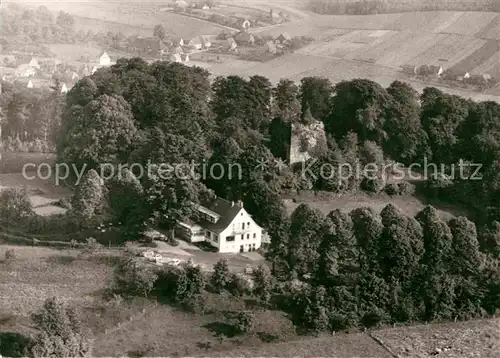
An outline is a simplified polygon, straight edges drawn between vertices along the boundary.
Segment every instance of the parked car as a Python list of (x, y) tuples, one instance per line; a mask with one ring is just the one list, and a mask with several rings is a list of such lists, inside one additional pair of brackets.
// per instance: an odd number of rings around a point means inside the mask
[(141, 256), (142, 256), (147, 259), (150, 260), (154, 260), (155, 258), (155, 252), (150, 250), (142, 252)]

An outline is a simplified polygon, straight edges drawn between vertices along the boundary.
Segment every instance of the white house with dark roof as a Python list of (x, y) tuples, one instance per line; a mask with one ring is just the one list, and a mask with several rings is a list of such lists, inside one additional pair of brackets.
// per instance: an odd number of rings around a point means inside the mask
[(111, 60), (109, 56), (105, 51), (100, 57), (99, 60), (99, 65), (102, 66), (110, 66), (111, 64)]
[(244, 208), (241, 202), (231, 202), (221, 198), (217, 198), (209, 203), (205, 203), (202, 205), (196, 205), (193, 219), (185, 221), (179, 225), (178, 232), (179, 236), (188, 241), (193, 242), (207, 242), (218, 249), (219, 253), (233, 253), (255, 251), (261, 247), (263, 234), (263, 229), (255, 222), (251, 216)]
[(193, 38), (188, 42), (188, 46), (196, 50), (200, 50), (203, 48), (203, 44), (200, 36), (198, 36)]
[(211, 41), (209, 36), (203, 35), (201, 35), (200, 38), (203, 48), (207, 49), (211, 47), (212, 45)]
[(33, 57), (29, 63), (29, 66), (33, 68), (40, 69), (40, 66), (36, 58)]

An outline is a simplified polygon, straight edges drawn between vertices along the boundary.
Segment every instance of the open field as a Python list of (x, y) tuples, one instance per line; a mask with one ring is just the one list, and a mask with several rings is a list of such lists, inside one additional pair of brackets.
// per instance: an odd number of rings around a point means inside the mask
[[(453, 70), (464, 72), (472, 71), (486, 62), (492, 58), (497, 58), (498, 54), (500, 50), (500, 41), (490, 40), (483, 44), (482, 46), (469, 56), (465, 58), (453, 66), (452, 69)], [(500, 66), (500, 64), (497, 65)]]
[[(473, 12), (451, 12), (442, 11), (395, 14), (342, 16), (315, 15), (292, 24), (286, 24), (262, 31), (262, 34), (276, 36), (285, 31), (295, 35), (305, 35), (314, 37), (316, 41), (297, 52), (318, 58), (323, 57), (344, 61), (346, 67), (350, 66), (346, 61), (359, 61), (377, 64), (380, 72), (383, 73), (382, 66), (399, 70), (405, 64), (417, 65), (432, 64), (441, 64), (445, 69), (457, 66), (469, 72), (496, 74), (500, 73), (500, 48), (498, 34), (500, 30), (500, 15), (495, 13)], [(325, 70), (320, 63), (312, 75), (319, 75), (325, 71), (331, 79), (350, 77)], [(288, 66), (290, 77), (297, 77), (298, 73), (303, 73), (298, 62), (297, 66)], [(372, 78), (369, 73), (358, 71), (360, 77), (367, 77), (375, 80), (383, 75)], [(276, 60), (290, 64), (290, 59), (281, 58)], [(397, 73), (390, 75), (396, 80)]]
[(488, 38), (500, 40), (500, 15), (496, 15), (498, 16), (489, 23), (480, 31), (475, 35), (482, 38)]
[(385, 329), (373, 332), (371, 335), (381, 340), (394, 353), (401, 357), (428, 357), (434, 355), (439, 351), (438, 356), (447, 358), (464, 357), (484, 357), (491, 358), (498, 357), (500, 353), (500, 319), (486, 319), (464, 322), (422, 325)]
[(90, 257), (83, 259), (78, 257), (79, 252), (74, 250), (56, 250), (39, 247), (6, 246), (0, 245), (0, 260), (3, 260), (5, 251), (10, 248), (14, 249), (17, 256), (14, 262), (6, 263), (1, 263), (2, 267), (0, 271), (0, 306), (3, 313), (11, 313), (23, 316), (41, 307), (45, 299), (56, 296), (75, 303), (84, 304), (93, 301), (92, 295), (106, 286), (111, 276), (111, 266), (99, 262), (99, 257)]
[[(304, 356), (388, 358), (394, 356), (369, 336), (375, 337), (393, 352), (402, 357), (428, 357), (439, 347), (442, 351), (439, 357), (497, 357), (499, 350), (499, 320), (488, 320), (389, 328), (362, 333), (327, 335), (314, 338), (297, 335), (288, 318), (279, 311), (255, 310), (255, 325), (249, 335), (219, 338), (227, 328), (225, 310), (253, 309), (245, 299), (229, 299), (225, 296), (205, 295), (208, 312), (204, 315), (192, 315), (167, 306), (143, 299), (128, 301), (113, 300), (107, 303), (100, 298), (112, 279), (112, 266), (115, 261), (116, 252), (107, 251), (100, 254), (82, 254), (75, 250), (57, 250), (44, 248), (14, 247), (17, 257), (12, 263), (1, 262), (0, 287), (2, 294), (0, 298), (0, 335), (16, 333), (27, 334), (34, 333), (30, 326), (29, 313), (39, 309), (45, 299), (56, 295), (81, 308), (83, 324), (93, 330), (95, 339), (93, 356), (99, 357), (114, 356), (133, 356), (141, 353), (145, 356), (210, 356), (243, 357), (267, 356), (288, 357)], [(5, 253), (11, 246), (0, 245), (0, 261)]]
[[(118, 31), (127, 36), (136, 35), (141, 35), (152, 36), (154, 26), (158, 24), (162, 24), (168, 34), (186, 37), (187, 38), (202, 34), (207, 35), (220, 33), (221, 29), (218, 25), (170, 12), (162, 12), (158, 9), (166, 3), (158, 1), (135, 2), (131, 1), (120, 2), (112, 1), (80, 1), (71, 1), (51, 2), (47, 4), (47, 7), (54, 12), (65, 11), (75, 16), (76, 26), (86, 30), (101, 31)], [(39, 6), (40, 2), (30, 0), (22, 1), (16, 1), (31, 6)]]
[(55, 163), (55, 154), (49, 153), (29, 153), (7, 152), (0, 152), (0, 173), (21, 173), (25, 164), (33, 164), (38, 166), (43, 163), (47, 163), (51, 165)]
[[(454, 67), (470, 73), (487, 73), (497, 77), (500, 73), (500, 14), (484, 12), (430, 11), (411, 13), (398, 13), (371, 15), (320, 15), (305, 11), (299, 2), (294, 0), (284, 1), (274, 4), (261, 0), (224, 1), (231, 6), (224, 7), (219, 11), (239, 15), (246, 13), (256, 15), (271, 10), (284, 11), (295, 15), (292, 22), (250, 30), (254, 34), (277, 36), (285, 31), (292, 36), (309, 36), (315, 38), (314, 42), (297, 52), (308, 57), (290, 54), (262, 64), (232, 59), (221, 64), (192, 62), (211, 71), (215, 75), (237, 75), (246, 76), (257, 74), (268, 77), (274, 81), (284, 78), (298, 79), (305, 76), (325, 76), (334, 82), (356, 78), (368, 78), (386, 85), (396, 79), (409, 81), (419, 90), (426, 85), (409, 79), (401, 73), (401, 66), (408, 65), (441, 64), (445, 70)], [(223, 30), (220, 26), (171, 12), (158, 10), (165, 3), (150, 0), (144, 3), (131, 2), (79, 1), (51, 3), (53, 10), (64, 10), (76, 15), (77, 22), (85, 28), (120, 31), (128, 35), (142, 34), (151, 35), (154, 24), (162, 24), (169, 35), (180, 35), (187, 38), (202, 34), (218, 34)], [(439, 88), (451, 93), (479, 100), (498, 100), (499, 89), (491, 89), (483, 94), (455, 88), (448, 88), (444, 85)]]

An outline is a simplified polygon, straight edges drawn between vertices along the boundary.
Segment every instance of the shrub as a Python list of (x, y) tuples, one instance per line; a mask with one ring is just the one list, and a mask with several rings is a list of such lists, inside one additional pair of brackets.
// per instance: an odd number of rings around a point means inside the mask
[(98, 174), (95, 170), (91, 170), (86, 173), (81, 182), (77, 187), (73, 205), (75, 212), (85, 220), (91, 220), (102, 214), (105, 193), (102, 181)]
[(389, 195), (394, 196), (399, 195), (400, 192), (398, 191), (400, 190), (399, 186), (395, 183), (388, 183), (384, 188), (385, 193)]
[(82, 328), (81, 322), (76, 311), (68, 306), (63, 302), (54, 297), (45, 301), (43, 308), (38, 312), (32, 315), (32, 320), (35, 326), (41, 333), (35, 338), (33, 343), (29, 350), (33, 357), (90, 357), (92, 349), (92, 341), (91, 332)]
[(211, 278), (211, 283), (213, 288), (220, 293), (225, 290), (230, 286), (231, 280), (231, 275), (229, 269), (227, 260), (223, 258), (218, 262), (214, 266), (214, 271)]
[(199, 295), (190, 296), (184, 299), (182, 303), (183, 308), (187, 311), (198, 314), (204, 314), (206, 310), (206, 301), (204, 297), (202, 295), (198, 294)]
[(383, 186), (382, 180), (378, 178), (374, 178), (364, 177), (361, 183), (361, 189), (367, 192), (374, 193), (378, 193), (382, 190)]
[(399, 191), (399, 195), (413, 195), (415, 192), (415, 185), (406, 181), (403, 181), (397, 184)]
[(0, 192), (0, 218), (8, 223), (15, 222), (28, 219), (34, 215), (32, 208), (31, 203), (27, 194), (26, 190), (18, 189), (8, 189)]
[(239, 296), (248, 295), (252, 293), (252, 287), (253, 289), (252, 281), (248, 279), (243, 275), (234, 273), (231, 277), (230, 283), (229, 283), (228, 287), (230, 292), (235, 296)]
[(154, 288), (158, 275), (146, 267), (142, 266), (133, 259), (129, 259), (119, 264), (116, 269), (115, 274), (115, 283), (117, 289), (127, 294), (147, 297), (148, 295)]
[(30, 148), (30, 152), (41, 153), (45, 152), (46, 146), (48, 146), (44, 142), (37, 138), (37, 139), (33, 140), (35, 141), (29, 144), (31, 144), (29, 150)]
[(5, 260), (9, 262), (10, 261), (12, 261), (16, 259), (16, 254), (14, 250), (15, 249), (8, 249), (5, 253)]
[(264, 265), (260, 265), (257, 269), (253, 274), (255, 283), (255, 292), (261, 304), (268, 305), (271, 299), (271, 291), (273, 283), (272, 280), (272, 275), (268, 267)]
[(242, 334), (248, 333), (252, 328), (254, 324), (254, 316), (251, 312), (243, 311), (238, 313), (235, 322), (234, 326), (236, 331)]
[(67, 198), (62, 198), (57, 204), (62, 208), (69, 210), (73, 209), (72, 208), (72, 205), (70, 200)]

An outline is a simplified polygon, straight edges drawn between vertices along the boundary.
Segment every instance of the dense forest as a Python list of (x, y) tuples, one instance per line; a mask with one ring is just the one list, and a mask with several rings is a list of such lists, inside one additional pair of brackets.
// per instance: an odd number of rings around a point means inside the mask
[(349, 15), (361, 15), (391, 13), (421, 11), (487, 11), (500, 12), (500, 3), (495, 0), (421, 0), (365, 0), (361, 1), (357, 0), (313, 0), (308, 3), (308, 8), (313, 11), (320, 14)]
[[(247, 80), (236, 76), (218, 77), (211, 83), (207, 70), (166, 62), (148, 64), (140, 58), (118, 60), (117, 64), (82, 79), (68, 93), (60, 111), (60, 125), (56, 138), (58, 161), (87, 169), (87, 174), (77, 187), (71, 213), (75, 213), (90, 226), (106, 220), (122, 223), (128, 238), (140, 233), (148, 223), (171, 230), (181, 221), (193, 214), (193, 204), (216, 194), (231, 200), (241, 200), (257, 222), (269, 232), (271, 241), (267, 254), (272, 263), (274, 279), (282, 284), (260, 292), (268, 304), (272, 292), (281, 308), (291, 311), (298, 326), (316, 331), (390, 322), (478, 317), (495, 312), (500, 306), (500, 104), (493, 102), (474, 102), (427, 87), (421, 95), (406, 84), (396, 81), (387, 88), (369, 80), (359, 79), (332, 84), (327, 79), (312, 77), (302, 79), (299, 84), (285, 79), (274, 85), (265, 77), (253, 76)], [(425, 192), (443, 201), (462, 203), (475, 212), (476, 223), (462, 216), (445, 223), (433, 207), (427, 207), (413, 219), (390, 204), (379, 214), (370, 209), (360, 208), (349, 213), (334, 211), (326, 215), (301, 204), (290, 217), (281, 199), (284, 193), (302, 189), (343, 193), (359, 190), (380, 191), (379, 178), (303, 177), (300, 168), (281, 166), (289, 149), (291, 124), (312, 124), (315, 120), (323, 122), (328, 141), (314, 152), (318, 159), (311, 169), (321, 171), (320, 164), (327, 163), (333, 167), (394, 161), (409, 165), (427, 160), (442, 166), (445, 173), (433, 173), (426, 181)], [(162, 178), (156, 165), (145, 177), (131, 169), (116, 177), (102, 181), (99, 177), (101, 163), (118, 166), (125, 163), (192, 163), (220, 163), (227, 168), (236, 162), (243, 170), (241, 179), (227, 176), (218, 179), (192, 176)], [(480, 164), (482, 180), (468, 180), (453, 175), (455, 165), (461, 161)], [(13, 223), (19, 220), (26, 227), (33, 227), (26, 217), (2, 212)], [(18, 116), (6, 116), (11, 128)], [(263, 159), (269, 165), (256, 171)], [(76, 230), (72, 222), (65, 230)], [(169, 276), (158, 282), (167, 285)]]

